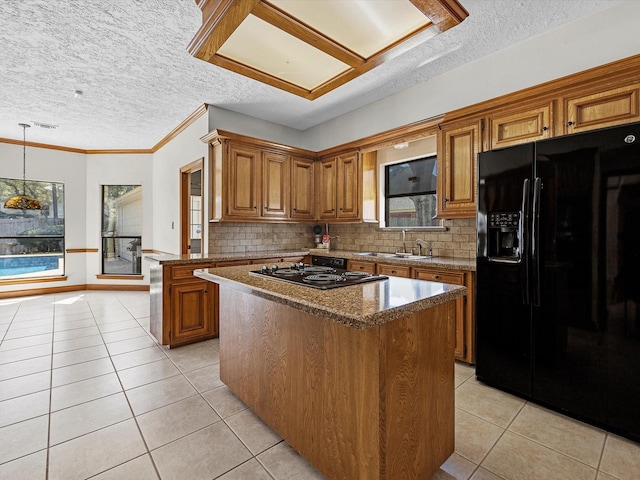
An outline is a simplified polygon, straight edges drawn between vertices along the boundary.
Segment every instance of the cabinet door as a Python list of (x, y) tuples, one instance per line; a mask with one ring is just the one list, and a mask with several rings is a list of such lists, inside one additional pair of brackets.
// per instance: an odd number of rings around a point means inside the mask
[(361, 262), (349, 260), (348, 263), (348, 269), (352, 271), (360, 271), (368, 273), (375, 274), (376, 272), (376, 264), (371, 262)]
[[(465, 297), (456, 298), (455, 342), (455, 357), (460, 360), (465, 360), (466, 348), (465, 342), (466, 338), (465, 305)], [(460, 273), (420, 268), (415, 268), (413, 276), (418, 279), (464, 286), (464, 274)]]
[(290, 167), (290, 159), (287, 155), (268, 152), (263, 152), (262, 157), (262, 217), (273, 219), (287, 219), (289, 209)]
[(639, 91), (640, 85), (636, 84), (581, 96), (563, 98), (565, 121), (565, 133), (576, 133), (593, 129), (624, 124), (640, 120), (639, 101)]
[(551, 102), (542, 106), (515, 113), (505, 114), (492, 116), (488, 118), (489, 133), (490, 137), (489, 142), (489, 148), (494, 149), (549, 138), (553, 130), (551, 123)]
[(261, 208), (259, 193), (259, 187), (261, 183), (260, 161), (261, 157), (258, 149), (238, 145), (230, 144), (229, 149), (227, 175), (227, 215), (231, 217), (246, 218), (252, 219), (260, 216)]
[(377, 274), (381, 275), (396, 276), (400, 277), (411, 278), (411, 267), (407, 266), (396, 265), (390, 264), (377, 264), (376, 268)]
[(170, 346), (178, 345), (202, 340), (213, 337), (218, 334), (217, 320), (217, 285), (207, 281), (198, 280), (193, 282), (178, 283), (171, 286), (171, 319)]
[(358, 160), (358, 153), (354, 152), (337, 158), (337, 218), (342, 219), (359, 219), (359, 196), (360, 181), (359, 183), (360, 172)]
[(314, 169), (315, 161), (293, 157), (291, 164), (291, 207), (290, 218), (298, 220), (313, 220), (315, 217), (315, 188)]
[(335, 219), (337, 215), (336, 201), (337, 201), (336, 187), (337, 177), (337, 158), (332, 158), (321, 161), (319, 167), (318, 180), (319, 190), (319, 219)]
[(440, 150), (438, 154), (438, 218), (475, 218), (476, 212), (476, 188), (477, 154), (479, 150), (479, 142), (481, 131), (480, 120), (467, 125), (452, 127), (443, 127), (440, 133)]

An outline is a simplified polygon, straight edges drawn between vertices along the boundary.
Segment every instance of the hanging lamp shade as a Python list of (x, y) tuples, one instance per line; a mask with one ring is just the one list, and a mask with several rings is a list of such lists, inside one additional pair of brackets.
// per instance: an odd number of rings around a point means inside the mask
[(23, 185), (22, 194), (11, 197), (4, 203), (4, 208), (9, 209), (34, 210), (43, 210), (43, 204), (38, 200), (30, 196), (26, 195), (26, 129), (31, 126), (27, 124), (21, 123), (19, 124), (23, 129)]

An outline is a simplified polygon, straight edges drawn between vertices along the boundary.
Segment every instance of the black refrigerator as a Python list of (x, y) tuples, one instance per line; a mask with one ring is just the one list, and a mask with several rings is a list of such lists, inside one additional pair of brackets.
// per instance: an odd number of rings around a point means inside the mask
[(640, 123), (636, 123), (536, 142), (478, 154), (478, 171), (476, 338), (476, 373), (478, 380), (640, 442)]

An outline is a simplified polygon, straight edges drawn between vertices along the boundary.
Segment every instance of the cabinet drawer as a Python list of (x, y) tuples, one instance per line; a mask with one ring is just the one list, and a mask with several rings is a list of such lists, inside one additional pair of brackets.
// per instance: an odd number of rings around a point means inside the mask
[(368, 273), (375, 274), (376, 267), (375, 263), (368, 262), (348, 261), (348, 269), (352, 271), (360, 271)]
[(407, 266), (403, 266), (388, 264), (377, 264), (377, 274), (382, 275), (388, 275), (409, 278), (411, 278), (411, 267)]
[(203, 264), (195, 264), (183, 265), (171, 267), (171, 272), (170, 277), (172, 280), (191, 279), (193, 278), (193, 271), (199, 269), (213, 268), (215, 264), (211, 263), (207, 263)]
[(460, 285), (464, 285), (464, 273), (456, 273), (448, 271), (431, 270), (431, 269), (414, 268), (414, 278), (423, 280)]

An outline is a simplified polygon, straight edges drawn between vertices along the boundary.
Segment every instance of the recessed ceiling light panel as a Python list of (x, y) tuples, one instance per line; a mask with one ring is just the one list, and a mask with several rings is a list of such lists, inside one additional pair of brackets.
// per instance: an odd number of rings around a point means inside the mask
[(300, 87), (310, 91), (349, 69), (349, 66), (316, 48), (262, 20), (253, 15), (249, 15), (245, 19), (218, 51), (219, 55), (246, 65)]

